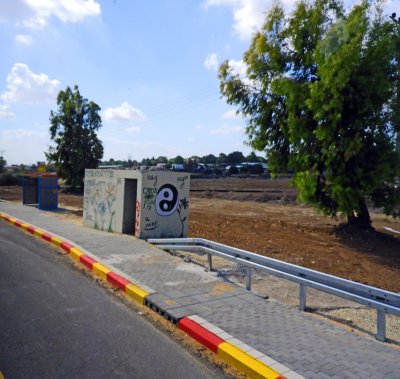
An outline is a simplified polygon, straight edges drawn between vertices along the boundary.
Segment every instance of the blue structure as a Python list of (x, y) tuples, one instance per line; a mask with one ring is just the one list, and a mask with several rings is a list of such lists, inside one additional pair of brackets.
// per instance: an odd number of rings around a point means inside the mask
[(28, 174), (22, 176), (23, 197), (22, 201), (24, 205), (37, 205), (39, 209), (44, 210), (58, 209), (58, 176), (51, 174)]

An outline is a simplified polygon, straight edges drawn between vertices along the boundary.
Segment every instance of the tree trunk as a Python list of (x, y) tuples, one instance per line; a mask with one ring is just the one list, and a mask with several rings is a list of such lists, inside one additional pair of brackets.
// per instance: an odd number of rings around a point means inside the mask
[(360, 200), (359, 207), (359, 211), (357, 212), (357, 216), (356, 216), (352, 213), (348, 215), (348, 223), (349, 225), (353, 225), (358, 227), (361, 229), (372, 229), (370, 215), (366, 204), (364, 200)]

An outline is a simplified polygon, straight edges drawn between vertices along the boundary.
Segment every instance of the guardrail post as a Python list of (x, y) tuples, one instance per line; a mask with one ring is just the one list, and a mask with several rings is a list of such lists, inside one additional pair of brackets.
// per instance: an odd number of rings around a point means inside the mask
[(251, 291), (251, 269), (250, 267), (246, 267), (246, 289), (247, 291)]
[(209, 253), (207, 253), (208, 263), (208, 271), (211, 272), (212, 270), (212, 255)]
[(385, 312), (381, 310), (377, 310), (377, 337), (378, 341), (383, 342), (385, 342), (386, 332), (386, 314)]
[(299, 308), (301, 311), (305, 311), (306, 307), (306, 287), (305, 285), (300, 283), (299, 286)]

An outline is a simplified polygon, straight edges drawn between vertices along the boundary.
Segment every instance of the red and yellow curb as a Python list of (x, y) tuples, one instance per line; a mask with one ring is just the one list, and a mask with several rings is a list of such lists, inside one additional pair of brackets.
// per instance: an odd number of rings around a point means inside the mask
[(189, 318), (185, 317), (179, 321), (178, 326), (180, 329), (184, 331), (201, 344), (218, 355), (230, 364), (252, 378), (283, 379), (286, 378), (276, 371), (257, 359), (243, 351), (238, 347), (231, 344), (210, 331), (201, 325)]
[[(227, 362), (252, 378), (285, 379), (281, 374), (236, 346), (224, 340), (189, 317), (186, 317), (179, 320), (178, 327), (204, 346), (222, 358)], [(0, 218), (17, 227), (28, 232), (37, 237), (53, 245), (62, 249), (74, 259), (81, 263), (114, 286), (119, 288), (132, 298), (142, 304), (144, 304), (145, 299), (149, 294), (148, 292), (114, 272), (110, 269), (94, 259), (90, 257), (78, 248), (68, 242), (63, 240), (44, 231), (0, 212)]]
[(135, 300), (144, 305), (144, 298), (150, 294), (148, 292), (117, 274), (108, 268), (87, 255), (78, 248), (56, 236), (54, 236), (40, 229), (4, 214), (0, 212), (0, 218), (15, 226), (20, 228), (49, 243), (64, 250), (67, 253), (74, 259), (81, 263), (101, 277), (113, 285), (119, 288)]

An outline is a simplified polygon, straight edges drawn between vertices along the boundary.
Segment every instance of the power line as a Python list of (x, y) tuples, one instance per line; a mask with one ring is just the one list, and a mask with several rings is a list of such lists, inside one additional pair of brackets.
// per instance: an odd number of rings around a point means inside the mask
[[(193, 91), (190, 93), (170, 100), (166, 102), (149, 109), (145, 114), (149, 119), (154, 120), (166, 117), (166, 116), (180, 112), (182, 112), (193, 106), (198, 105), (203, 105), (212, 101), (214, 101), (215, 95), (219, 94), (219, 90), (213, 85), (212, 86), (208, 86), (198, 90)], [(116, 126), (107, 127), (107, 132), (114, 131), (121, 131), (126, 128), (124, 125), (118, 125)]]

